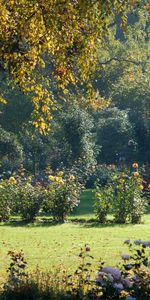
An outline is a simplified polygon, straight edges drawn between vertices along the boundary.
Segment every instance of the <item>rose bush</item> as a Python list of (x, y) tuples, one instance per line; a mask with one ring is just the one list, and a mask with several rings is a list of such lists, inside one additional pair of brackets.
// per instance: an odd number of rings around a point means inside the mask
[[(99, 221), (103, 223), (106, 221), (106, 217), (108, 213), (113, 213), (114, 217), (114, 221), (117, 223), (139, 223), (142, 221), (142, 217), (144, 213), (147, 203), (146, 199), (143, 196), (143, 179), (138, 170), (138, 164), (134, 162), (133, 167), (134, 171), (129, 171), (131, 170), (126, 169), (122, 172), (116, 172), (112, 177), (110, 183), (103, 187), (97, 185), (96, 190), (96, 201), (95, 205), (96, 209), (96, 213)], [(103, 213), (104, 217), (101, 217)]]
[(53, 175), (49, 175), (49, 183), (46, 189), (45, 190), (45, 199), (43, 205), (43, 210), (51, 213), (54, 219), (55, 220), (60, 222), (64, 222), (64, 221), (68, 215), (72, 212), (74, 208), (78, 206), (80, 201), (80, 194), (82, 189), (82, 185), (79, 182), (77, 178), (72, 174), (64, 174), (64, 171), (60, 171)]

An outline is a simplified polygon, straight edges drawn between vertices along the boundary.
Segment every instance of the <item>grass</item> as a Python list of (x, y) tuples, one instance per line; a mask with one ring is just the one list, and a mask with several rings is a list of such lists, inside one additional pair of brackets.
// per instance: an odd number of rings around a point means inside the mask
[[(54, 224), (47, 222), (43, 223), (37, 222), (34, 224), (22, 224), (14, 222), (0, 225), (0, 251), (1, 265), (0, 282), (3, 282), (6, 275), (6, 269), (9, 264), (9, 258), (7, 254), (9, 250), (14, 250), (19, 251), (23, 249), (29, 266), (29, 270), (35, 269), (37, 265), (44, 270), (57, 269), (64, 267), (70, 268), (70, 271), (75, 270), (78, 264), (78, 255), (80, 248), (85, 244), (89, 244), (91, 247), (91, 253), (95, 259), (96, 264), (101, 257), (107, 264), (111, 264), (113, 265), (119, 262), (120, 258), (120, 254), (126, 252), (123, 242), (126, 239), (138, 239), (149, 240), (150, 221), (150, 211), (144, 217), (144, 223), (139, 225), (101, 225), (94, 221), (87, 221), (94, 218), (93, 203), (94, 202), (93, 191), (87, 190), (82, 194), (80, 207), (76, 210), (75, 214), (71, 216), (68, 222), (64, 224)], [(85, 218), (86, 222), (83, 222), (83, 218)]]

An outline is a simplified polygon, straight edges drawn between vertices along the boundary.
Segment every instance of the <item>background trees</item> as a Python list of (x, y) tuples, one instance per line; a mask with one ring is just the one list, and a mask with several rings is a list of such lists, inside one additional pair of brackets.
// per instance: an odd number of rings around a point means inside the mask
[[(133, 160), (135, 158), (141, 161), (145, 161), (149, 162), (150, 158), (149, 157), (149, 134), (150, 92), (150, 71), (149, 48), (149, 16), (148, 12), (142, 9), (139, 9), (129, 14), (128, 25), (125, 31), (121, 31), (119, 26), (118, 19), (116, 19), (116, 23), (110, 27), (109, 35), (103, 45), (99, 49), (99, 58), (100, 70), (95, 78), (94, 84), (101, 92), (103, 96), (111, 98), (112, 100), (111, 106), (117, 108), (126, 114), (127, 113), (130, 124), (134, 133), (132, 137), (133, 141), (132, 145), (129, 145), (129, 151), (137, 150), (129, 158)], [(112, 133), (112, 139), (116, 139), (115, 138)], [(122, 139), (119, 140), (122, 144)]]
[[(0, 107), (1, 116), (0, 125), (10, 137), (10, 132), (15, 133), (17, 142), (22, 145), (24, 165), (32, 172), (36, 173), (46, 168), (49, 164), (55, 169), (61, 166), (68, 168), (81, 169), (83, 173), (98, 163), (110, 163), (123, 161), (127, 164), (136, 159), (143, 163), (149, 163), (150, 131), (150, 90), (149, 35), (149, 13), (145, 8), (147, 3), (143, 1), (143, 8), (134, 6), (133, 10), (127, 10), (128, 19), (126, 28), (123, 28), (122, 13), (114, 12), (114, 17), (108, 12), (108, 19), (107, 34), (103, 34), (103, 39), (95, 43), (90, 39), (100, 32), (106, 33), (106, 29), (98, 28), (96, 24), (97, 16), (92, 18), (93, 11), (97, 12), (98, 6), (97, 1), (91, 3), (90, 9), (91, 17), (87, 11), (90, 4), (85, 3), (77, 10), (77, 1), (69, 7), (69, 1), (67, 1), (67, 8), (70, 12), (70, 23), (66, 25), (66, 18), (63, 26), (72, 26), (77, 22), (78, 32), (72, 33), (73, 43), (71, 47), (75, 47), (74, 42), (82, 35), (83, 41), (79, 40), (75, 48), (67, 48), (66, 40), (63, 48), (62, 34), (52, 45), (47, 36), (52, 32), (51, 24), (42, 25), (45, 33), (45, 41), (40, 32), (35, 34), (35, 46), (30, 35), (33, 31), (34, 26), (33, 21), (38, 15), (35, 2), (26, 7), (27, 17), (32, 10), (31, 21), (31, 32), (25, 35), (27, 45), (24, 41), (23, 36), (19, 36), (24, 45), (18, 43), (17, 49), (12, 48), (13, 41), (12, 31), (8, 34), (11, 25), (7, 24), (8, 36), (1, 55), (2, 68), (0, 75), (5, 77), (0, 85), (4, 97), (7, 101), (7, 105), (1, 102)], [(25, 86), (14, 85), (14, 91), (11, 90), (10, 79), (15, 83), (15, 76), (23, 66), (25, 69), (22, 77), (25, 81)], [(18, 1), (17, 9), (12, 1), (11, 8), (13, 12), (16, 8), (17, 18), (14, 26), (19, 34), (19, 22), (23, 22), (20, 16), (22, 8)], [(42, 134), (46, 127), (46, 120), (43, 114), (47, 114), (47, 108), (50, 114), (51, 131), (46, 136)], [(42, 132), (31, 125), (31, 114), (36, 119), (41, 118), (37, 126), (43, 126)], [(66, 35), (66, 39), (71, 38), (70, 27), (63, 28), (61, 24), (60, 33)], [(4, 52), (7, 50), (6, 43), (11, 49), (9, 59), (5, 69), (4, 59), (8, 59), (8, 50), (5, 58)], [(51, 20), (45, 12), (40, 10), (39, 25), (44, 15), (47, 20)], [(71, 64), (66, 71), (61, 63), (63, 61)], [(11, 73), (14, 67), (15, 73), (7, 82), (7, 75)], [(9, 9), (4, 5), (2, 11), (5, 10), (5, 18)], [(87, 51), (97, 51), (98, 62), (92, 52)], [(51, 118), (51, 104), (53, 108), (54, 121)], [(91, 24), (91, 32), (86, 31), (87, 25)], [(58, 29), (59, 20), (56, 20), (55, 29)], [(92, 82), (94, 87), (96, 94), (91, 91)], [(37, 46), (41, 43), (41, 49), (38, 53)], [(31, 61), (35, 62), (35, 66), (30, 66)], [(60, 11), (66, 7), (64, 2)], [(82, 23), (83, 16), (88, 17)], [(55, 95), (51, 102), (50, 95)], [(8, 18), (13, 19), (12, 12)], [(20, 56), (20, 64), (16, 61)], [(45, 68), (41, 68), (41, 64), (45, 64)], [(31, 85), (27, 86), (31, 77)], [(45, 107), (45, 99), (49, 99)], [(29, 2), (24, 0), (24, 6)], [(43, 0), (42, 6), (47, 5)], [(90, 54), (92, 60), (88, 62)], [(93, 75), (89, 75), (89, 68)], [(29, 73), (25, 75), (28, 67)], [(60, 53), (65, 55), (60, 58)], [(64, 17), (60, 14), (60, 20)], [(26, 30), (22, 23), (22, 29)], [(32, 54), (29, 52), (35, 48)], [(69, 77), (72, 71), (72, 79)], [(34, 86), (32, 92), (30, 86)], [(3, 28), (3, 39), (5, 33)], [(78, 78), (74, 81), (76, 74)], [(67, 37), (67, 30), (70, 31)], [(95, 67), (91, 66), (92, 61)], [(99, 111), (98, 107), (103, 108)], [(51, 49), (55, 50), (53, 54)], [(27, 59), (28, 55), (32, 57)], [(1, 19), (1, 27), (3, 22)]]

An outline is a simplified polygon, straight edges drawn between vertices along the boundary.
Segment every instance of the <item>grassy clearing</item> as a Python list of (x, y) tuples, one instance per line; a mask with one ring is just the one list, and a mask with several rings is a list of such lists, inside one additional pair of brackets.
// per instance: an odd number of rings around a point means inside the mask
[[(87, 221), (94, 218), (93, 205), (93, 195), (92, 191), (85, 191), (82, 196), (80, 206), (76, 211), (75, 215), (72, 215), (68, 223), (55, 225), (48, 222), (43, 223), (37, 222), (34, 224), (22, 224), (17, 223), (1, 224), (0, 229), (0, 246), (1, 268), (1, 276), (0, 281), (2, 282), (6, 274), (6, 269), (8, 265), (9, 261), (7, 254), (9, 250), (14, 250), (18, 251), (23, 249), (24, 253), (29, 265), (29, 269), (31, 270), (35, 269), (37, 265), (45, 270), (60, 268), (63, 266), (70, 268), (71, 271), (77, 267), (78, 263), (78, 255), (80, 248), (85, 244), (90, 244), (92, 250), (91, 253), (95, 259), (95, 264), (101, 257), (105, 260), (107, 264), (115, 264), (119, 262), (120, 258), (120, 254), (125, 252), (125, 248), (123, 245), (123, 241), (128, 238), (133, 239), (140, 239), (149, 240), (150, 220), (150, 211), (144, 217), (144, 223), (139, 225), (101, 225), (96, 222)], [(84, 217), (87, 222), (82, 222)]]

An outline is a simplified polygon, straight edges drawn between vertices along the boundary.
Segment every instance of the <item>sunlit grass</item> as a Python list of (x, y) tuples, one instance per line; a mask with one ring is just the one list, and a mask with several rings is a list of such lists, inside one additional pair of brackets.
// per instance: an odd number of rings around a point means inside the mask
[[(126, 252), (123, 242), (126, 239), (138, 239), (149, 240), (150, 224), (150, 216), (148, 212), (144, 217), (144, 223), (139, 225), (101, 225), (94, 221), (87, 221), (95, 218), (93, 207), (94, 200), (92, 191), (87, 191), (82, 195), (81, 204), (76, 211), (74, 215), (70, 218), (68, 222), (64, 224), (53, 224), (49, 222), (47, 216), (47, 222), (43, 222), (38, 221), (33, 224), (21, 224), (18, 222), (14, 222), (7, 224), (1, 224), (0, 229), (0, 247), (1, 269), (0, 281), (2, 282), (4, 277), (6, 276), (6, 269), (9, 263), (9, 259), (7, 254), (9, 250), (14, 250), (18, 251), (23, 249), (30, 269), (35, 269), (37, 265), (45, 270), (65, 267), (70, 268), (71, 271), (76, 269), (78, 262), (78, 255), (80, 248), (86, 244), (90, 244), (91, 248), (91, 252), (95, 259), (95, 264), (101, 257), (105, 260), (107, 264), (115, 264), (119, 262), (120, 254)], [(85, 217), (85, 223), (83, 220)]]

